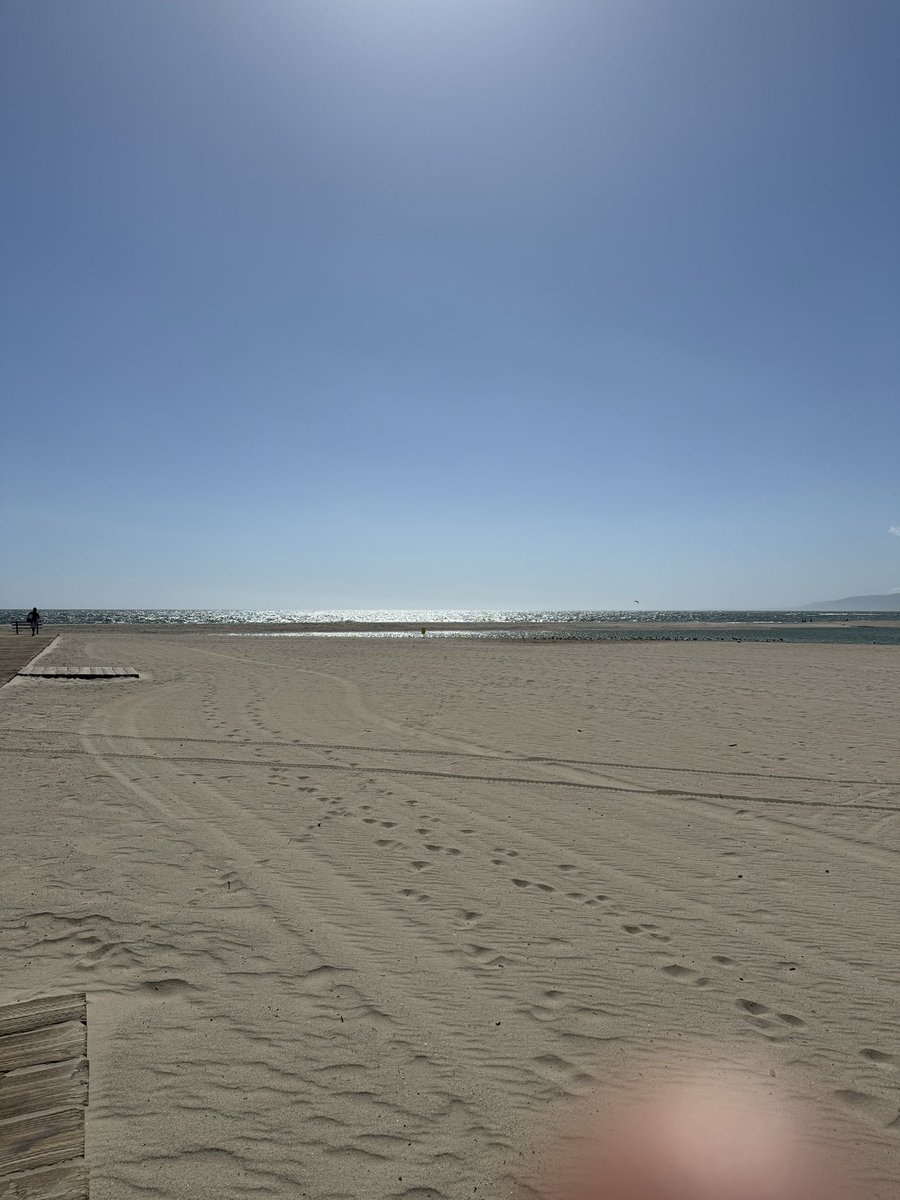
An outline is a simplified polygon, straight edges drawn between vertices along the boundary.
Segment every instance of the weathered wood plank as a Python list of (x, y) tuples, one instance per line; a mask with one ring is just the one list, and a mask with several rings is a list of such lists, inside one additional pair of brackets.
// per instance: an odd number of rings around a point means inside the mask
[(139, 677), (139, 671), (133, 667), (115, 667), (93, 666), (89, 665), (80, 667), (59, 665), (54, 667), (24, 668), (17, 673), (22, 677), (30, 678), (91, 679), (96, 678)]
[(56, 635), (42, 635), (32, 636), (26, 626), (23, 634), (9, 636), (4, 632), (0, 637), (0, 687), (11, 679), (42, 650), (53, 642)]
[(0, 1037), (70, 1021), (86, 1022), (86, 997), (84, 993), (77, 993), (41, 998), (0, 1006)]
[(81, 1058), (0, 1075), (0, 1121), (26, 1115), (32, 1115), (56, 1108), (83, 1107), (87, 1105), (88, 1082), (88, 1060)]
[(80, 1159), (54, 1166), (0, 1178), (0, 1200), (88, 1200), (88, 1174), (86, 1166)]
[(60, 1163), (72, 1158), (84, 1157), (84, 1109), (72, 1108), (34, 1116), (28, 1116), (0, 1122), (0, 1172), (7, 1174)]
[(0, 1038), (0, 1071), (9, 1071), (86, 1056), (86, 1025), (75, 1021), (63, 1023), (8, 1035)]
[(88, 1200), (88, 1174), (84, 1158), (84, 1119), (88, 1088), (88, 1064), (86, 1058), (86, 998), (82, 993), (41, 998), (0, 1007), (0, 1200)]

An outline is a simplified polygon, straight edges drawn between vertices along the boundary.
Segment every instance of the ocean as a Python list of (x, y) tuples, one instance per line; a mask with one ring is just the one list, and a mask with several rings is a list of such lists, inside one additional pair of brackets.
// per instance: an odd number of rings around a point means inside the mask
[[(826, 643), (900, 645), (900, 612), (850, 612), (691, 610), (634, 610), (513, 610), (399, 609), (312, 611), (308, 610), (191, 609), (46, 609), (41, 612), (47, 626), (96, 624), (241, 626), (304, 625), (306, 630), (233, 630), (234, 636), (421, 637), (424, 626), (428, 637), (585, 641), (610, 640), (770, 641)], [(24, 618), (24, 610), (0, 608), (0, 622), (7, 624)], [(406, 624), (418, 627), (413, 629), (363, 630), (339, 627), (364, 625), (393, 627)], [(486, 625), (504, 625), (500, 628), (431, 628), (437, 625)]]

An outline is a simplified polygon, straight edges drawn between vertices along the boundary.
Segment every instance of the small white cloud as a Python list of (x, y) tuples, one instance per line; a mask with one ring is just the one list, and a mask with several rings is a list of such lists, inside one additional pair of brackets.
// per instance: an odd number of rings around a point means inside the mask
[(896, 525), (892, 525), (888, 530), (889, 534), (892, 534), (896, 536), (900, 537), (900, 526)]

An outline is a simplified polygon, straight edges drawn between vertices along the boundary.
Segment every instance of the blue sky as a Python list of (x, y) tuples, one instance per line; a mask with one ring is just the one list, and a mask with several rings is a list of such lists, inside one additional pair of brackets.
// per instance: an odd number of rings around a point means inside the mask
[(493, 607), (768, 607), (900, 587), (900, 378), (900, 6), (892, 0), (641, 0), (76, 0), (0, 2), (0, 385), (4, 402), (0, 603), (23, 606)]

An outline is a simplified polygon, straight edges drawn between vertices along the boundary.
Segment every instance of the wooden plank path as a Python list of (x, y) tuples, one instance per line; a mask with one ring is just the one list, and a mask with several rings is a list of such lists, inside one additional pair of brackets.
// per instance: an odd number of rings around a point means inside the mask
[(88, 1173), (84, 1155), (84, 1129), (88, 1092), (86, 995), (78, 994), (41, 999), (0, 1007), (0, 1200), (88, 1200)]
[(101, 679), (124, 678), (139, 678), (139, 673), (136, 668), (129, 666), (63, 666), (55, 665), (26, 666), (18, 672), (19, 676), (26, 678), (65, 679)]
[(17, 636), (13, 633), (0, 635), (0, 687), (15, 676), (45, 648), (54, 640), (55, 634), (40, 634), (33, 636), (28, 632)]

